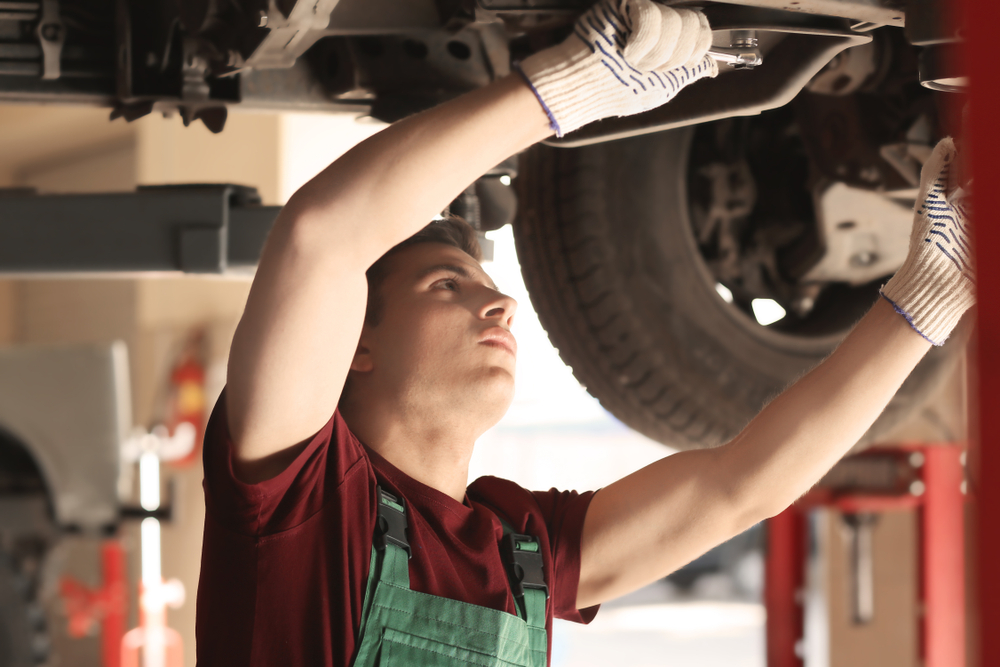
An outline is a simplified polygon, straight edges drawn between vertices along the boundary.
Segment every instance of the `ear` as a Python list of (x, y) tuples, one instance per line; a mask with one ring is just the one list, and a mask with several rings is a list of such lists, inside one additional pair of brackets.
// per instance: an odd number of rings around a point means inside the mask
[(373, 356), (367, 340), (366, 331), (363, 331), (350, 366), (351, 372), (366, 373), (372, 371), (374, 366)]

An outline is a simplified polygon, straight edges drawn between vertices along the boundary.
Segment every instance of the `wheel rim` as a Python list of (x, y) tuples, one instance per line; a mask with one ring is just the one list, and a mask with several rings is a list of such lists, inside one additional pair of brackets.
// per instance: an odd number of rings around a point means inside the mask
[[(834, 346), (877, 298), (878, 281), (854, 288), (843, 284), (797, 283), (793, 274), (803, 274), (802, 266), (817, 261), (821, 250), (808, 184), (808, 162), (789, 109), (748, 119), (730, 119), (701, 126), (692, 131), (686, 155), (688, 230), (692, 247), (705, 281), (745, 333), (764, 343), (792, 349), (817, 350)], [(779, 305), (786, 315), (768, 326), (762, 325), (753, 311), (753, 299), (769, 300)], [(770, 154), (760, 151), (761, 143), (776, 146)], [(783, 127), (784, 137), (774, 137)]]

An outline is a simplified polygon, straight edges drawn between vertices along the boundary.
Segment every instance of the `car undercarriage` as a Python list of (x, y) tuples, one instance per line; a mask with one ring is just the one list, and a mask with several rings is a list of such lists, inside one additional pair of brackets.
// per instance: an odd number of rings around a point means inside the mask
[[(768, 399), (830, 352), (904, 258), (920, 167), (937, 140), (961, 130), (951, 102), (966, 86), (956, 58), (962, 22), (948, 3), (931, 0), (739, 0), (731, 2), (666, 2), (703, 9), (714, 31), (711, 53), (720, 63), (720, 76), (691, 86), (669, 104), (634, 116), (604, 119), (503, 162), (472, 185), (449, 207), (483, 233), (512, 222), (526, 284), (548, 333), (581, 382), (624, 422), (655, 439), (681, 446), (710, 446), (731, 437)], [(0, 1), (0, 102), (107, 106), (113, 123), (161, 112), (221, 132), (230, 110), (341, 112), (392, 122), (508, 75), (515, 62), (566, 37), (590, 0), (80, 0)], [(75, 200), (20, 191), (0, 199), (5, 234), (19, 242), (0, 245), (0, 271), (11, 275), (167, 271), (218, 273), (252, 270), (276, 210), (260, 207), (252, 188), (145, 188), (136, 193)], [(929, 355), (868, 438), (913, 412), (949, 367), (949, 350)]]

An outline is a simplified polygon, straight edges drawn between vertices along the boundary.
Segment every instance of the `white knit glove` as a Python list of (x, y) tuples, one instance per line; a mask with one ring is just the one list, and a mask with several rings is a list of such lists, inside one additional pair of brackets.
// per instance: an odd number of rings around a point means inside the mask
[(657, 107), (669, 101), (685, 86), (704, 77), (714, 77), (719, 72), (714, 59), (706, 55), (712, 40), (711, 29), (704, 15), (698, 10), (668, 8), (648, 0), (601, 0), (578, 19), (570, 36), (563, 43), (534, 54), (515, 66), (529, 83), (549, 117), (551, 126), (559, 137), (585, 124), (607, 117), (631, 115)]
[(949, 195), (946, 190), (956, 150), (951, 137), (940, 141), (922, 170), (918, 201), (920, 205), (915, 212), (908, 256), (903, 265), (881, 290), (881, 294), (903, 315), (914, 329), (934, 345), (942, 345), (963, 314), (975, 301), (975, 279), (967, 192), (959, 188)]

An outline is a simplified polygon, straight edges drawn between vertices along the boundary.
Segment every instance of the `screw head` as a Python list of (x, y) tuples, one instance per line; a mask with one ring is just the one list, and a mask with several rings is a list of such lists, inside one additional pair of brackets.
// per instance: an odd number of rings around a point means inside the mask
[(869, 251), (862, 251), (857, 253), (850, 258), (850, 265), (857, 267), (867, 267), (873, 265), (878, 260), (878, 256), (876, 253)]
[(60, 40), (62, 36), (62, 25), (55, 23), (48, 23), (41, 26), (40, 31), (41, 36), (45, 41), (55, 42)]

